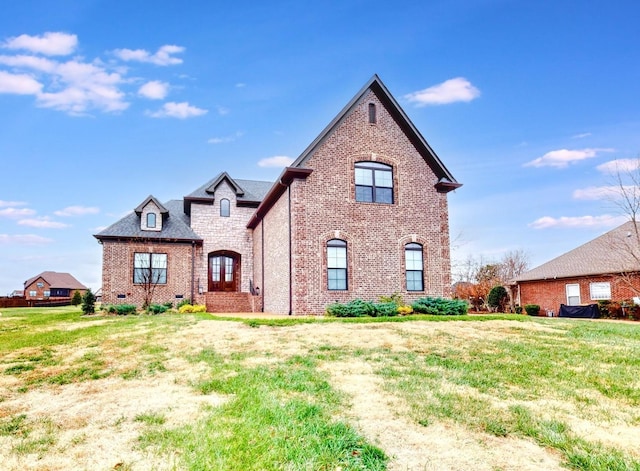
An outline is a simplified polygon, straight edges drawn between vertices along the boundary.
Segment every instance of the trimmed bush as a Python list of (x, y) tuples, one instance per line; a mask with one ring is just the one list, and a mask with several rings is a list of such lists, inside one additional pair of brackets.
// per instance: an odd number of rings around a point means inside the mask
[(206, 306), (204, 305), (198, 305), (184, 304), (179, 307), (178, 312), (181, 313), (198, 313), (202, 312), (202, 313), (206, 312)]
[(180, 303), (179, 301), (176, 307), (178, 309), (185, 305), (192, 305), (191, 299), (187, 298), (185, 298), (180, 301)]
[(465, 315), (468, 311), (468, 302), (461, 300), (452, 300), (441, 298), (425, 297), (427, 298), (421, 298), (414, 302), (411, 307), (415, 313), (435, 315)]
[(329, 316), (342, 317), (361, 317), (370, 316), (375, 317), (376, 313), (376, 309), (374, 303), (356, 299), (345, 304), (335, 303), (327, 306), (326, 311)]
[(82, 294), (77, 290), (76, 290), (73, 295), (71, 302), (71, 303), (73, 306), (77, 306), (81, 304), (82, 302)]
[(137, 310), (137, 309), (136, 305), (130, 304), (120, 304), (115, 306), (115, 311), (117, 315), (122, 315), (135, 314)]
[(81, 309), (84, 315), (92, 314), (95, 313), (95, 307), (96, 297), (89, 288), (82, 297)]
[(397, 316), (399, 312), (398, 309), (398, 305), (393, 301), (391, 302), (383, 302), (374, 304), (375, 310), (375, 316), (380, 317), (388, 317)]
[(398, 314), (402, 316), (403, 315), (409, 315), (413, 313), (413, 308), (410, 306), (408, 305), (398, 306)]
[(508, 294), (506, 289), (502, 286), (496, 286), (491, 289), (488, 295), (487, 299), (487, 303), (490, 307), (495, 309), (503, 313), (506, 304), (508, 300)]
[[(153, 304), (148, 307), (148, 312), (152, 314), (160, 314), (165, 312), (169, 309), (168, 308), (165, 303), (161, 305), (157, 304)], [(168, 303), (171, 305), (172, 307), (172, 303)]]
[(536, 304), (528, 304), (524, 306), (525, 312), (530, 316), (538, 316), (540, 310), (540, 306)]

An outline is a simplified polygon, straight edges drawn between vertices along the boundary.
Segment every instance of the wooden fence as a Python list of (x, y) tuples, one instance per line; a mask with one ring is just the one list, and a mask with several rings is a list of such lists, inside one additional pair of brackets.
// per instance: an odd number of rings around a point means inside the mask
[(45, 307), (64, 306), (71, 305), (71, 298), (61, 299), (56, 297), (56, 300), (47, 301), (41, 300), (28, 300), (23, 297), (0, 297), (0, 308), (29, 307)]

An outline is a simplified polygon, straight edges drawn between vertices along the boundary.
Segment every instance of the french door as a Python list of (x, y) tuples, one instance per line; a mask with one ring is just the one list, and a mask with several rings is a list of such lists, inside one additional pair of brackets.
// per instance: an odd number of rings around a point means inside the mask
[(209, 270), (208, 291), (238, 291), (239, 267), (239, 255), (231, 252), (215, 252), (209, 255)]

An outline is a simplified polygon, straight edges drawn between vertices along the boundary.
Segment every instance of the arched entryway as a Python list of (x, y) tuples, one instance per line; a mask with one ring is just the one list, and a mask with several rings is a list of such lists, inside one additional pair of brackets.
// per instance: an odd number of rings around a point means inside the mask
[(217, 251), (209, 254), (208, 263), (208, 291), (217, 291), (234, 292), (239, 291), (240, 285), (240, 264), (241, 258), (240, 254), (230, 251)]

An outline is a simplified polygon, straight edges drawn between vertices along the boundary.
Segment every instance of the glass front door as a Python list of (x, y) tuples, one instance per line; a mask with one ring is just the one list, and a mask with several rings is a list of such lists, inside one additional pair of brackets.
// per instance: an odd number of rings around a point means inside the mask
[(227, 253), (214, 253), (209, 256), (209, 291), (237, 291), (237, 285), (239, 266), (238, 260), (239, 258), (237, 254)]

